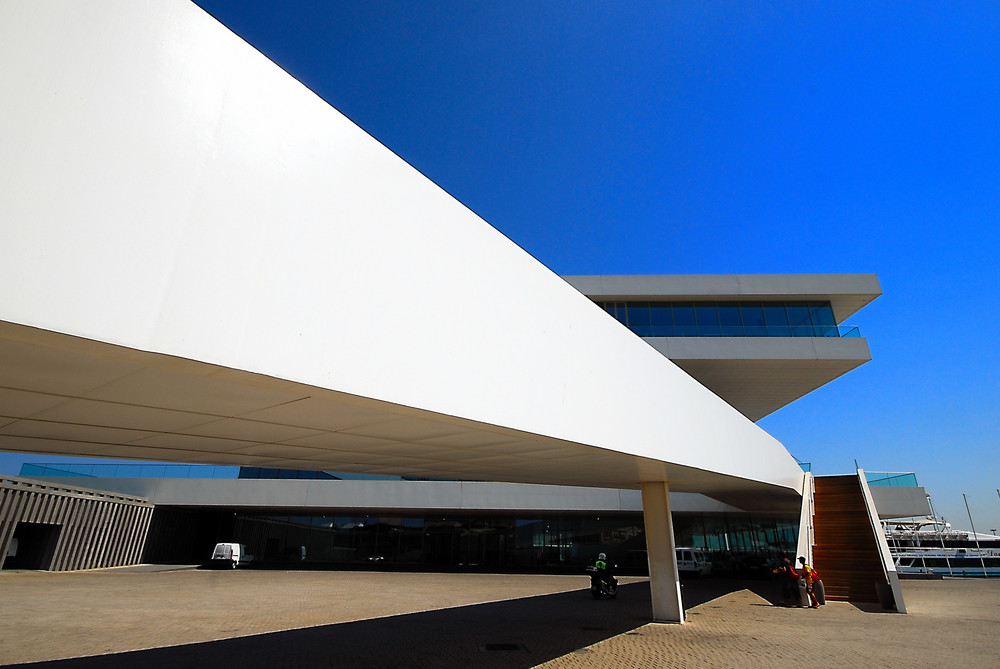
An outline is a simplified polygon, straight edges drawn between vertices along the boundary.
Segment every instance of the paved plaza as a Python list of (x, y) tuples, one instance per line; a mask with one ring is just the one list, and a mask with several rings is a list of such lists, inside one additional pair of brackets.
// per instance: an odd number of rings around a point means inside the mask
[(651, 607), (646, 579), (624, 579), (618, 599), (595, 601), (589, 597), (587, 576), (395, 573), (381, 572), (240, 570), (214, 571), (189, 568), (148, 567), (65, 573), (7, 571), (0, 573), (0, 664), (33, 663), (65, 668), (217, 666), (264, 667), (544, 667), (548, 669), (628, 667), (933, 667), (956, 665), (1000, 668), (1000, 581), (954, 579), (902, 582), (910, 615), (879, 612), (876, 608), (835, 602), (815, 611), (774, 606), (777, 582), (712, 579), (683, 581), (687, 625), (649, 624)]

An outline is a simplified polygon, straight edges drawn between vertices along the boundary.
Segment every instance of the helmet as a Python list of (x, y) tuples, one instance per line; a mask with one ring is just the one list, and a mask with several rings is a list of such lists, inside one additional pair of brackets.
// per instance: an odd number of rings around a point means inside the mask
[(606, 556), (603, 552), (598, 555), (598, 560), (606, 560)]

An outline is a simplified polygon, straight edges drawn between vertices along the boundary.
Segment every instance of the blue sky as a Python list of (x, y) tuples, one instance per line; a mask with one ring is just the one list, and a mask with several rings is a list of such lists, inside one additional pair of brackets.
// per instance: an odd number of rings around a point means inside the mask
[[(760, 422), (818, 474), (849, 473), (856, 462), (866, 470), (914, 471), (948, 521), (968, 528), (962, 493), (967, 493), (977, 529), (1000, 528), (1000, 420), (997, 346), (1000, 328), (1000, 4), (993, 2), (720, 3), (714, 2), (341, 2), (200, 0), (201, 6), (558, 274), (877, 273), (885, 294), (850, 320), (869, 340), (873, 361)], [(0, 456), (2, 470), (16, 474), (12, 456)]]

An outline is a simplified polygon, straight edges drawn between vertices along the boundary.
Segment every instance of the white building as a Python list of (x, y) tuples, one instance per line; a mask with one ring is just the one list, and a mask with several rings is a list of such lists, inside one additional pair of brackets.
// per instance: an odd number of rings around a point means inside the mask
[[(76, 4), (44, 0), (0, 6), (0, 55), (5, 63), (0, 111), (0, 232), (4, 257), (0, 270), (0, 450), (452, 479), (641, 490), (656, 619), (682, 621), (668, 492), (695, 493), (744, 510), (798, 509), (804, 482), (802, 471), (783, 446), (751, 421), (866, 360), (864, 341), (811, 336), (774, 342), (724, 338), (697, 344), (655, 336), (649, 345), (192, 3), (176, 0), (152, 4), (113, 0)], [(715, 277), (702, 283), (700, 297), (830, 301), (835, 315), (851, 313), (879, 292), (873, 277), (810, 278)], [(658, 298), (660, 289), (606, 277), (584, 291), (603, 302)], [(763, 395), (745, 391), (753, 374), (789, 373)], [(676, 278), (671, 300), (698, 296), (698, 280)], [(718, 364), (738, 360), (740, 380), (724, 382)]]

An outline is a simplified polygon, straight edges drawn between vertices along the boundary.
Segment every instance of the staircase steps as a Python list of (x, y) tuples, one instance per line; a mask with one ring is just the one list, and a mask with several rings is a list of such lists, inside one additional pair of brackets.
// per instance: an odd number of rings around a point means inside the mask
[(834, 601), (879, 602), (877, 586), (887, 582), (858, 476), (815, 477), (813, 563), (823, 580), (826, 598)]

